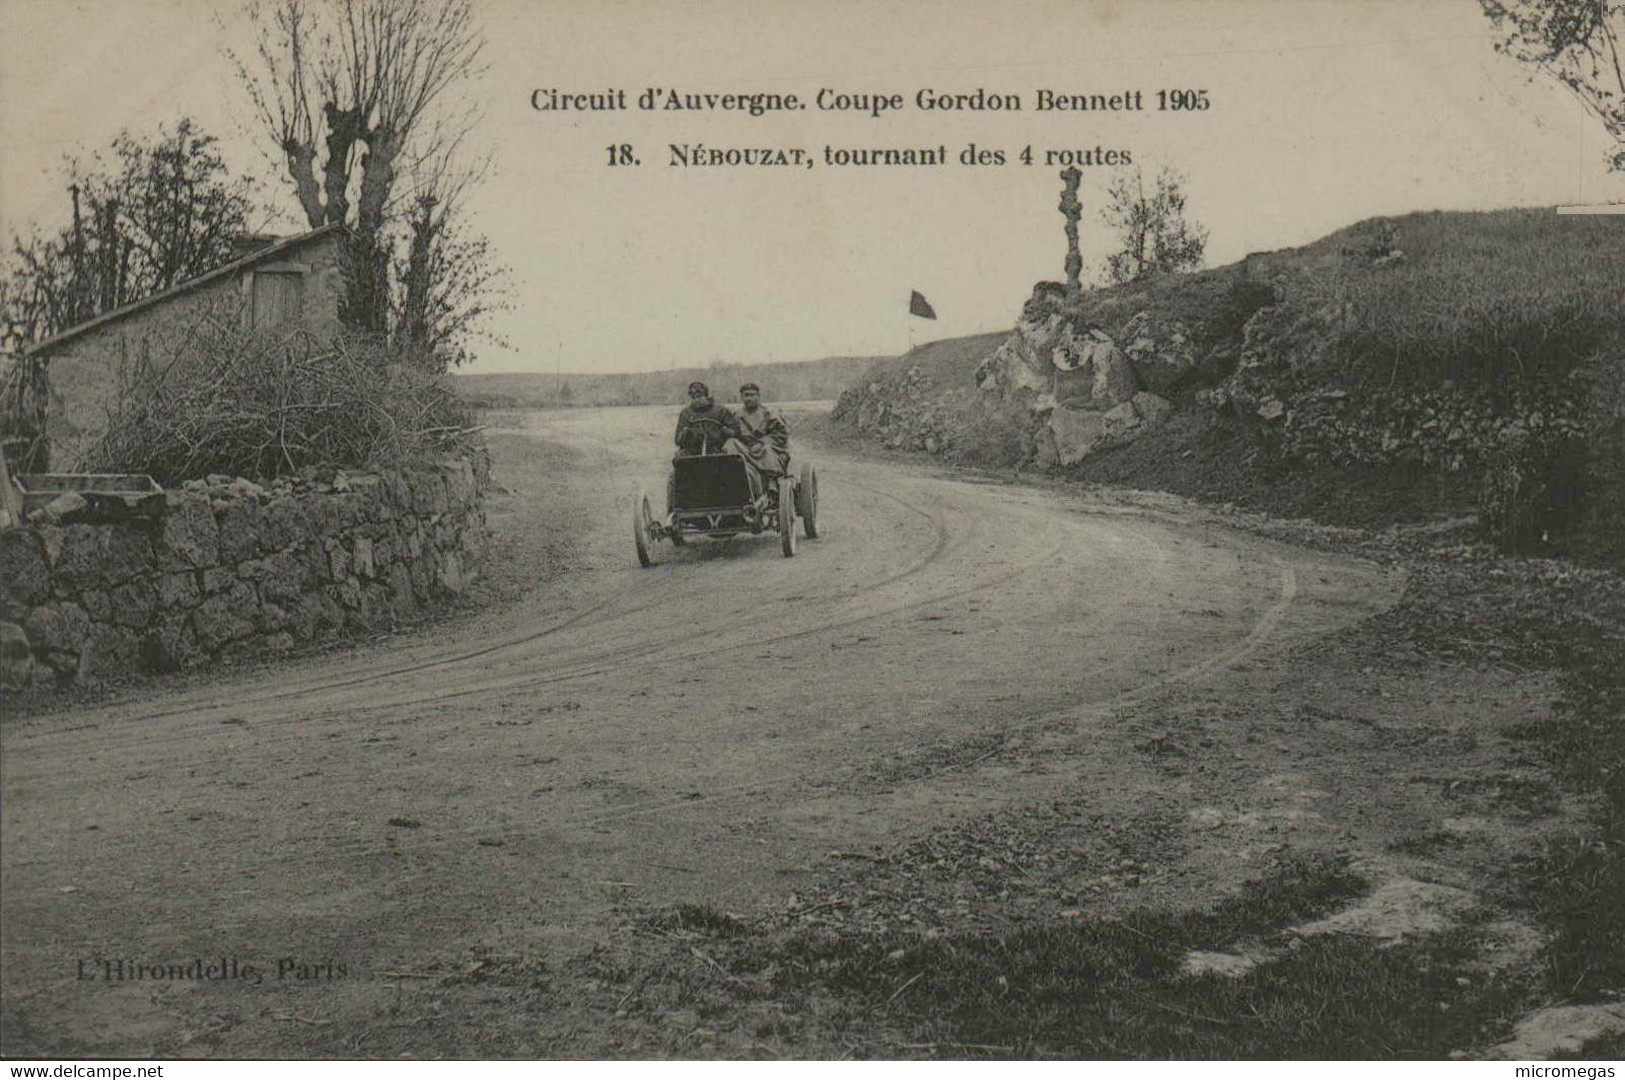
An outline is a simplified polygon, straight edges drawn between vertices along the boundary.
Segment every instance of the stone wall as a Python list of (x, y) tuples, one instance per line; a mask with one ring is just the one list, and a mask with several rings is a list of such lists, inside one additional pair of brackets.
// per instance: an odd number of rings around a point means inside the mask
[(362, 475), (333, 474), (324, 482), (283, 478), (266, 487), (225, 476), (187, 483), (182, 489), (123, 504), (64, 495), (21, 527), (0, 531), (0, 683), (10, 687), (96, 680), (129, 672), (166, 671), (279, 652), (351, 631), (383, 626), (464, 590), (472, 580), (487, 535), (480, 500), (488, 473), (485, 458), (448, 459), (433, 469)]

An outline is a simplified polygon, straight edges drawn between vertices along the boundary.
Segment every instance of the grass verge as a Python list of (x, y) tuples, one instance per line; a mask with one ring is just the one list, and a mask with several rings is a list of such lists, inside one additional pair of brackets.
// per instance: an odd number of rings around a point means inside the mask
[[(1479, 950), (1469, 927), (1424, 943), (1385, 947), (1369, 940), (1335, 935), (1299, 937), (1284, 931), (1342, 906), (1366, 890), (1366, 883), (1337, 858), (1318, 856), (1291, 860), (1210, 910), (1048, 924), (990, 936), (840, 935), (796, 934), (778, 942), (740, 934), (733, 920), (707, 918), (686, 907), (677, 920), (689, 927), (720, 925), (723, 931), (705, 943), (730, 994), (742, 1003), (772, 1001), (778, 1012), (818, 1018), (820, 1040), (845, 1045), (861, 1056), (1153, 1059), (1437, 1058), (1503, 1033), (1526, 988), (1513, 978), (1463, 973)], [(1273, 959), (1237, 976), (1187, 973), (1184, 958), (1193, 949), (1272, 953)]]

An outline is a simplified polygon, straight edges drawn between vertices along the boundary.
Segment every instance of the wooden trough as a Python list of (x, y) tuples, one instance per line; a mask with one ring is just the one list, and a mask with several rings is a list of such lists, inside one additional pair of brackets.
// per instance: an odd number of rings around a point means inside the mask
[(20, 495), (23, 515), (44, 507), (62, 495), (76, 494), (83, 498), (89, 509), (98, 514), (126, 516), (159, 509), (163, 504), (164, 490), (151, 476), (144, 474), (100, 474), (48, 473), (44, 474), (18, 474), (12, 478), (12, 485)]

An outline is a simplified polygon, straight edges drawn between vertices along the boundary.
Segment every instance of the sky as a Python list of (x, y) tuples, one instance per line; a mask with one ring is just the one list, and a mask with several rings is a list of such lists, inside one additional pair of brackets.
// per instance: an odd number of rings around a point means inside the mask
[[(1124, 150), (1149, 174), (1166, 165), (1185, 174), (1188, 216), (1209, 230), (1208, 265), (1297, 244), (1377, 214), (1625, 202), (1625, 177), (1606, 172), (1603, 130), (1565, 90), (1493, 51), (1494, 33), (1475, 0), (987, 0), (786, 2), (481, 0), (488, 70), (456, 93), (483, 113), (469, 140), (490, 147), (493, 169), (469, 207), (511, 274), (511, 307), (493, 321), (511, 349), (485, 345), (469, 371), (599, 371), (900, 353), (912, 343), (1010, 327), (1035, 281), (1064, 276), (1059, 168), (1043, 164), (1044, 150)], [(122, 0), (118, 3), (0, 0), (0, 236), (62, 219), (62, 160), (189, 114), (225, 140), (232, 165), (262, 173), (289, 216), (265, 223), (287, 233), (300, 228), (224, 49), (245, 44), (240, 11), (225, 0)], [(790, 112), (537, 111), (532, 91), (594, 92), (623, 88), (631, 106), (648, 86), (700, 93), (797, 94), (810, 107)], [(671, 145), (806, 150), (814, 168), (671, 166)], [(1099, 213), (1118, 165), (1083, 169), (1081, 238), (1087, 274), (1114, 248)], [(826, 165), (823, 148), (946, 148), (950, 164), (936, 167)], [(1141, 93), (1143, 112), (1036, 112), (1038, 90), (1071, 94)], [(921, 110), (916, 93), (972, 93), (1019, 95), (1022, 112)], [(881, 116), (817, 108), (817, 92), (903, 96), (903, 107)], [(1204, 112), (1156, 110), (1156, 90), (1201, 90), (1210, 105)], [(958, 163), (969, 145), (1005, 154), (1004, 165)], [(908, 317), (911, 289), (930, 299), (937, 321)], [(610, 166), (608, 147), (630, 143), (640, 164)]]

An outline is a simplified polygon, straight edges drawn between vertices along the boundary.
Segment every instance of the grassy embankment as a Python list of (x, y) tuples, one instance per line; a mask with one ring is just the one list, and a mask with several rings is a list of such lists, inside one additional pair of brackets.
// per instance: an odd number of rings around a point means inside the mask
[[(1355, 225), (1302, 248), (1253, 255), (1232, 266), (1091, 292), (1054, 313), (1117, 335), (1142, 311), (1163, 327), (1179, 325), (1196, 347), (1197, 364), (1169, 393), (1178, 407), (1167, 427), (1126, 447), (1093, 455), (1065, 473), (1076, 480), (1165, 490), (1203, 500), (1341, 524), (1372, 526), (1479, 510), (1488, 529), (1525, 552), (1620, 555), (1625, 524), (1625, 223), (1617, 218), (1558, 217), (1548, 210), (1427, 214)], [(928, 427), (944, 430), (941, 453), (951, 463), (1007, 470), (1033, 454), (1033, 432), (1019, 409), (995, 411), (972, 383), (976, 366), (999, 342), (962, 338), (878, 363), (849, 389), (854, 396), (873, 383), (904, 413), (930, 413)], [(1197, 392), (1222, 385), (1232, 390), (1233, 408), (1216, 410), (1195, 405)], [(1263, 423), (1252, 409), (1268, 397), (1285, 405), (1285, 419)], [(1245, 336), (1243, 326), (1264, 307), (1275, 315)], [(925, 385), (906, 387), (906, 372), (918, 368)]]

